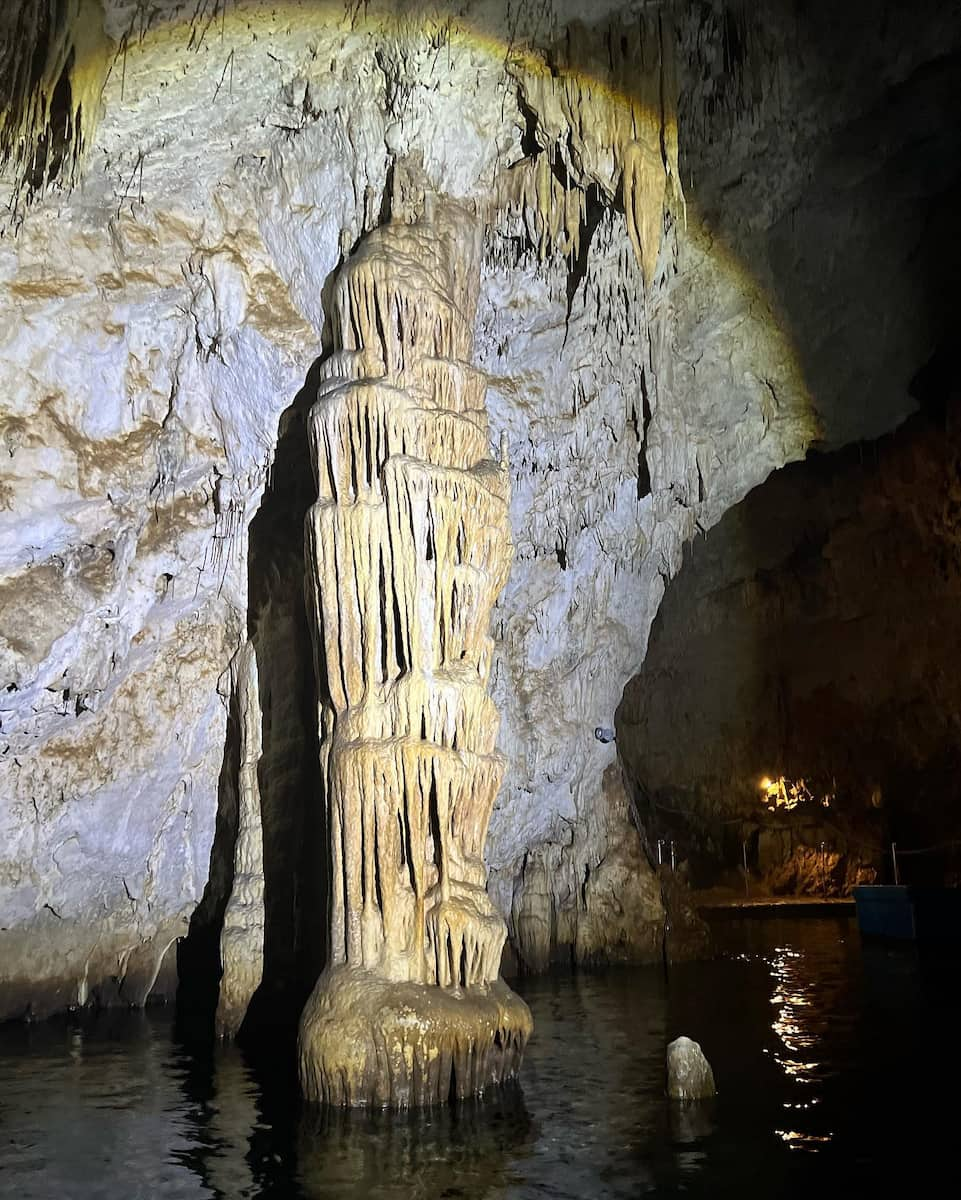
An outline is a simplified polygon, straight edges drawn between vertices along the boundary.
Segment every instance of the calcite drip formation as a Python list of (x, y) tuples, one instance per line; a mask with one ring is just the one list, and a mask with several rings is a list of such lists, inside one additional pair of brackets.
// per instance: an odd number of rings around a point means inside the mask
[(234, 1036), (239, 1032), (252, 997), (261, 983), (263, 975), (265, 927), (264, 893), (265, 889), (263, 835), (258, 767), (262, 756), (262, 714), (259, 698), (259, 678), (254, 643), (246, 641), (231, 664), (230, 674), (239, 727), (238, 817), (233, 859), (233, 882), (225, 911), (220, 940), (221, 979), (214, 1027), (220, 1036)]
[(342, 1105), (413, 1107), (478, 1093), (516, 1073), (531, 1026), (530, 1010), (497, 976), (506, 928), (487, 895), (483, 847), (505, 764), (494, 748), (499, 716), (487, 690), (492, 654), (489, 620), (493, 603), (506, 582), (512, 555), (507, 466), (490, 458), (484, 375), (470, 365), (479, 279), (481, 226), (474, 214), (456, 203), (424, 196), (415, 184), (412, 195), (395, 195), (392, 221), (370, 232), (338, 273), (330, 320), (335, 349), (326, 360), (308, 431), (319, 496), (307, 518), (307, 561), (320, 693), (320, 737), (332, 880), (328, 964), (303, 1012), (299, 1037), (300, 1077), (307, 1099)]
[(651, 288), (657, 268), (667, 208), (686, 209), (678, 162), (677, 91), (674, 30), (666, 13), (649, 11), (615, 33), (575, 22), (543, 57), (533, 55), (512, 68), (528, 122), (529, 154), (499, 176), (496, 197), (515, 227), (520, 226), (541, 261), (556, 252), (574, 264), (592, 237), (587, 213), (591, 188), (605, 208), (618, 204), (623, 211), (628, 237), (646, 287)]

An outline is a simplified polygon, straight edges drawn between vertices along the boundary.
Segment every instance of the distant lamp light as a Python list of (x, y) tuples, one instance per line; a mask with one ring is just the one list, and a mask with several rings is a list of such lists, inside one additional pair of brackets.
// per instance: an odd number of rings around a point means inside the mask
[(601, 743), (606, 744), (615, 740), (615, 731), (609, 728), (599, 726), (594, 728), (594, 736)]
[(767, 776), (762, 778), (758, 785), (765, 798), (766, 805), (771, 812), (777, 809), (793, 810), (801, 805), (820, 803), (824, 807), (830, 807), (835, 797), (833, 790), (819, 798), (812, 792), (803, 778), (791, 780), (782, 775), (775, 780)]

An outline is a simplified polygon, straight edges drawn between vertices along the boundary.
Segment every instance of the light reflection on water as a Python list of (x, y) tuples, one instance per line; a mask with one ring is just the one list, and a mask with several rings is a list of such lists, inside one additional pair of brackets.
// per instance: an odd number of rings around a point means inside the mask
[[(282, 1197), (292, 1200), (509, 1197), (513, 1200), (577, 1200), (666, 1195), (804, 1196), (848, 1181), (853, 1195), (865, 1194), (869, 1183), (883, 1196), (900, 1166), (916, 1170), (911, 1138), (932, 1138), (952, 1111), (912, 1103), (961, 1066), (953, 1035), (940, 1044), (936, 1060), (923, 1049), (932, 1022), (954, 1028), (956, 972), (951, 964), (924, 965), (910, 952), (862, 950), (852, 922), (808, 919), (726, 922), (717, 928), (719, 959), (675, 968), (666, 979), (658, 968), (554, 976), (522, 983), (538, 1029), (525, 1063), (522, 1085), (485, 1102), (429, 1113), (401, 1115), (303, 1111), (282, 1054), (256, 1068), (232, 1047), (196, 1051), (178, 1041), (165, 1012), (104, 1014), (92, 1022), (0, 1028), (0, 1195), (34, 1200), (132, 1197), (211, 1198)], [(714, 1068), (720, 1095), (710, 1104), (673, 1105), (662, 1094), (665, 1043), (682, 1032), (700, 1041)]]
[[(778, 946), (768, 961), (773, 982), (772, 1005), (778, 1006), (772, 1028), (779, 1038), (787, 1055), (774, 1054), (775, 1061), (788, 1079), (799, 1085), (815, 1084), (824, 1077), (825, 1065), (816, 1057), (819, 1046), (828, 1030), (837, 1035), (851, 1016), (838, 992), (842, 983), (852, 972), (837, 972), (834, 959), (793, 949), (788, 946)], [(832, 1140), (833, 1133), (825, 1127), (816, 1132), (807, 1121), (808, 1130), (776, 1129), (775, 1134), (792, 1149), (816, 1152)], [(818, 1096), (807, 1096), (804, 1100), (783, 1100), (782, 1107), (795, 1113), (811, 1111), (818, 1103)], [(837, 958), (843, 960), (848, 938), (838, 938)]]

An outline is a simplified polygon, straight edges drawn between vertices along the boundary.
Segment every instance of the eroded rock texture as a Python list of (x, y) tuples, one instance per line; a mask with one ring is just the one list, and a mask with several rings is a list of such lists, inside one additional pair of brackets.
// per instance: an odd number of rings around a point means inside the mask
[[(308, 677), (300, 531), (304, 510), (303, 382), (321, 352), (331, 276), (349, 249), (380, 223), (394, 161), (420, 152), (432, 187), (486, 215), (473, 345), (496, 435), (506, 434), (514, 567), (493, 615), (492, 695), (502, 718), (497, 747), (509, 762), (486, 844), (492, 899), (502, 916), (528, 913), (547, 930), (546, 956), (601, 952), (615, 904), (642, 915), (636, 943), (651, 947), (661, 908), (627, 802), (604, 782), (617, 748), (593, 739), (642, 665), (651, 622), (687, 541), (820, 435), (830, 445), (893, 426), (912, 406), (905, 384), (950, 325), (952, 260), (959, 133), (953, 114), (960, 25), (942, 0), (887, 4), (880, 22), (874, 0), (744, 3), (465, 0), (457, 12), (419, 0), (232, 2), (42, 0), (0, 6), (0, 72), (20, 45), (36, 68), (0, 88), (17, 109), (0, 122), (0, 285), (0, 1013), (21, 1014), (143, 995), (179, 935), (225, 913), (232, 875), (240, 762), (229, 665), (248, 639), (257, 657), (263, 748), (259, 769), (265, 868), (264, 994), (296, 1012), (321, 968), (316, 926), (327, 882), (311, 870), (327, 832), (311, 826), (300, 800), (316, 787), (316, 703)], [(32, 45), (27, 10), (66, 22)]]
[(402, 196), (397, 166), (392, 222), (369, 233), (338, 274), (330, 312), (335, 351), (324, 363), (318, 400), (310, 415), (310, 433), (319, 497), (307, 520), (308, 560), (323, 697), (321, 753), (330, 838), (331, 899), (329, 961), (300, 1022), (300, 1075), (307, 1098), (345, 1105), (423, 1105), (469, 1095), (516, 1074), (531, 1025), (528, 1007), (497, 978), (507, 928), (487, 896), (483, 848), (505, 761), (495, 749), (498, 715), (487, 690), (493, 646), (489, 631), (491, 609), (507, 578), (511, 559), (507, 463), (490, 460), (484, 376), (471, 365), (482, 230), (475, 214), (449, 201), (437, 201), (405, 173), (405, 187), (420, 194)]
[[(606, 770), (603, 783), (603, 802), (591, 819), (608, 822), (601, 830), (571, 826), (569, 843), (562, 847), (551, 845), (533, 848), (523, 866), (523, 883), (513, 899), (510, 919), (513, 933), (513, 946), (523, 968), (533, 971), (545, 969), (552, 961), (589, 963), (661, 961), (663, 952), (665, 910), (659, 880), (649, 860), (642, 833), (632, 819), (619, 765)], [(605, 847), (602, 854), (591, 860), (595, 847)], [(587, 863), (582, 873), (576, 864)]]

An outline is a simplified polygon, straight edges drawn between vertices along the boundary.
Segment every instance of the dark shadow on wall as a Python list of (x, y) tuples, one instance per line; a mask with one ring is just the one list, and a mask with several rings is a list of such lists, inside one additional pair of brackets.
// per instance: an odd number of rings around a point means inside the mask
[(954, 7), (937, 0), (850, 0), (840, 5), (831, 0), (767, 0), (757, 5), (702, 6), (700, 49), (722, 43), (725, 51), (699, 67), (694, 58), (685, 66), (679, 116), (682, 178), (690, 181), (699, 217), (743, 273), (759, 285), (794, 349), (827, 449), (890, 430), (914, 409), (907, 390), (914, 371), (954, 328), (954, 291), (961, 259), (956, 217), (961, 177), (961, 125), (954, 117), (961, 88), (961, 30)]
[(207, 881), (203, 895), (190, 920), (187, 936), (178, 943), (176, 1009), (180, 1035), (191, 1041), (204, 1040), (212, 1033), (221, 977), (220, 939), (227, 903), (233, 886), (234, 868), (234, 847), (237, 835), (239, 814), (240, 722), (236, 696), (232, 689), (228, 702), (224, 754), (218, 781), (218, 801), (214, 837), (211, 849)]
[[(889, 4), (771, 1), (737, 16), (730, 60), (711, 88), (691, 75), (680, 105), (682, 176), (694, 179), (699, 217), (765, 294), (793, 347), (823, 430), (823, 451), (775, 473), (689, 548), (654, 623), (642, 672), (627, 686), (618, 714), (618, 744), (634, 784), (639, 812), (651, 836), (677, 840), (699, 887), (727, 882), (743, 891), (742, 866), (785, 891), (844, 891), (858, 863), (887, 877), (890, 843), (922, 848), (961, 839), (960, 697), (953, 664), (961, 638), (961, 405), (956, 370), (954, 297), (961, 261), (956, 215), (961, 197), (961, 131), (952, 116), (961, 87), (961, 28), (936, 0)], [(811, 820), (765, 814), (759, 780), (783, 774), (817, 781), (819, 794), (836, 793), (838, 803)], [(961, 877), (957, 850), (911, 863), (914, 883)], [(752, 168), (743, 157), (752, 138), (776, 149)], [(765, 66), (783, 73), (785, 102), (764, 76)]]
[[(254, 1047), (263, 1039), (293, 1038), (303, 1005), (324, 965), (328, 914), (327, 839), (319, 766), (317, 701), (311, 633), (305, 600), (304, 521), (316, 493), (309, 457), (306, 420), (317, 391), (318, 362), (309, 372), (303, 388), (280, 418), (274, 462), (260, 507), (249, 528), (248, 583), (248, 636), (255, 648), (262, 719), (262, 753), (258, 769), (264, 849), (265, 932), (263, 980), (250, 1004), (238, 1038)], [(221, 976), (220, 939), (233, 880), (239, 806), (240, 718), (233, 689), (229, 698), (224, 757), (219, 780), (217, 816), (207, 886), (178, 952), (178, 1020), (181, 1035), (198, 1041), (212, 1036)]]
[(259, 511), (250, 526), (248, 572), (248, 634), (255, 648), (259, 677), (263, 750), (258, 772), (263, 828), (265, 888), (265, 923), (264, 980), (251, 1002), (240, 1036), (255, 1039), (265, 1032), (294, 1031), (305, 1001), (325, 962), (328, 907), (327, 837), (319, 765), (317, 699), (311, 631), (305, 599), (304, 522), (317, 493), (309, 457), (307, 418), (316, 396), (319, 360), (308, 374), (303, 388), (281, 417), (273, 468)]

